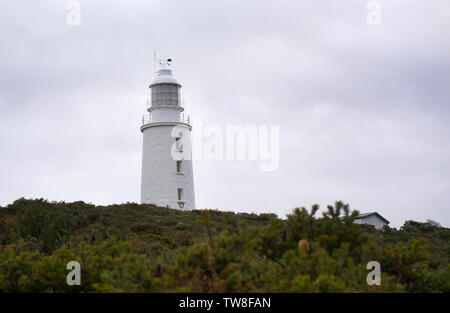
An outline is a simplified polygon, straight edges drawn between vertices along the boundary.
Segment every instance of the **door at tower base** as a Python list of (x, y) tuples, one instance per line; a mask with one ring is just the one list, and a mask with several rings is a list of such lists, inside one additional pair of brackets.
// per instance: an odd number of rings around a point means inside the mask
[(190, 134), (190, 126), (176, 123), (164, 123), (170, 125), (162, 125), (158, 123), (154, 125), (149, 125), (142, 130), (143, 134), (142, 176), (141, 191), (141, 203), (149, 203), (164, 207), (176, 209), (189, 210), (195, 209), (195, 202), (192, 161), (188, 160), (176, 161), (171, 154), (171, 149), (176, 140), (171, 134), (173, 127), (185, 127), (187, 131), (183, 134)]

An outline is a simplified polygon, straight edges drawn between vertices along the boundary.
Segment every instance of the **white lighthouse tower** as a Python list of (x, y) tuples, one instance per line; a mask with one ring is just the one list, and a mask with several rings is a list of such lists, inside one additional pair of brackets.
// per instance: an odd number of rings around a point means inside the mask
[(170, 67), (171, 58), (165, 61), (159, 61), (160, 67), (150, 87), (150, 98), (147, 102), (147, 114), (143, 116), (141, 130), (143, 134), (143, 141), (141, 195), (141, 203), (151, 203), (161, 206), (186, 210), (195, 209), (195, 201), (190, 133), (191, 128), (189, 115), (182, 113), (184, 109), (181, 97), (181, 86), (172, 74)]

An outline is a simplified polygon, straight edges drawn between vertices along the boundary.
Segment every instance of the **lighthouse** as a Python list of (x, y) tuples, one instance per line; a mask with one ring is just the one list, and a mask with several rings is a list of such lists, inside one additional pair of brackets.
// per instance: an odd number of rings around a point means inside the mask
[(185, 114), (181, 94), (181, 86), (175, 78), (170, 67), (171, 59), (159, 62), (160, 68), (150, 86), (150, 97), (147, 101), (147, 112), (142, 119), (141, 131), (143, 135), (142, 169), (141, 178), (141, 203), (150, 203), (165, 207), (186, 210), (195, 210), (195, 201), (190, 133), (192, 129), (189, 116)]

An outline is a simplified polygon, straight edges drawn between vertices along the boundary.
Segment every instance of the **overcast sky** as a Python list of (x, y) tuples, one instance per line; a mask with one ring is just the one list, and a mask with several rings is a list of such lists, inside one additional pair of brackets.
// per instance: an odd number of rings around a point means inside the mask
[(381, 26), (369, 26), (366, 21), (368, 0), (269, 1), (257, 0), (103, 1), (81, 0), (81, 26), (67, 26), (67, 1), (0, 1), (0, 205), (5, 205), (20, 197), (108, 204), (139, 201), (142, 136), (139, 127), (153, 73), (153, 51), (174, 59), (173, 72), (183, 87), (186, 113), (201, 118), (204, 124), (280, 125), (279, 169), (263, 173), (257, 161), (194, 161), (194, 174), (197, 207), (248, 212), (275, 212), (282, 216), (293, 208), (318, 203), (323, 207), (340, 199), (362, 212), (378, 211), (397, 228), (407, 219), (422, 221), (429, 218), (450, 227), (450, 2), (446, 0), (381, 0)]

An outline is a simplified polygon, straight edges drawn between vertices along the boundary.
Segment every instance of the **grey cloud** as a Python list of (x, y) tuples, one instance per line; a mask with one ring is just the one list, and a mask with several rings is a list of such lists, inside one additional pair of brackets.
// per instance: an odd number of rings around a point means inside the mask
[(0, 14), (0, 176), (0, 203), (4, 205), (21, 196), (48, 198), (54, 200), (84, 200), (102, 204), (139, 200), (141, 139), (139, 124), (152, 74), (152, 50), (175, 59), (174, 72), (184, 87), (187, 112), (193, 116), (202, 116), (205, 123), (228, 124), (280, 124), (280, 170), (268, 173), (260, 172), (256, 162), (198, 161), (194, 163), (197, 204), (202, 207), (261, 212), (274, 211), (282, 215), (294, 207), (319, 203), (323, 205), (342, 199), (361, 211), (377, 210), (399, 227), (405, 219), (423, 220), (431, 218), (450, 226), (448, 209), (450, 178), (449, 120), (450, 20), (446, 17), (450, 4), (446, 1), (379, 1), (382, 7), (382, 26), (367, 27), (365, 1), (126, 1), (81, 1), (82, 23), (80, 27), (66, 26), (66, 1), (39, 1), (6, 2)]

